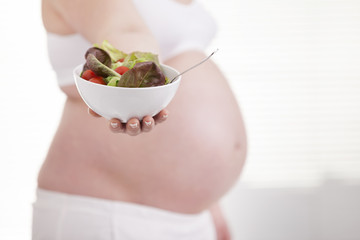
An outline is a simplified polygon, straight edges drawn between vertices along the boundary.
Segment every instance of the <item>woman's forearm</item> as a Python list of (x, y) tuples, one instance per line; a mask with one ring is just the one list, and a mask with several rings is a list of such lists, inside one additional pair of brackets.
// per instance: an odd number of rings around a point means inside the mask
[(215, 203), (210, 209), (211, 214), (213, 218), (214, 223), (217, 236), (217, 240), (231, 240), (231, 236), (229, 228), (226, 220), (223, 214), (220, 206), (219, 203)]

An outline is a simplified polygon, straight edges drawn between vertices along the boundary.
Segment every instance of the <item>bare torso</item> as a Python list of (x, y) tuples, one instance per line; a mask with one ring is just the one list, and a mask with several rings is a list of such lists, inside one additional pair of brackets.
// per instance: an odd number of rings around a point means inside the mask
[[(243, 165), (246, 151), (245, 133), (241, 116), (235, 99), (224, 77), (214, 63), (210, 61), (184, 75), (177, 94), (168, 107), (170, 114), (167, 121), (158, 125), (149, 133), (143, 133), (135, 137), (124, 134), (115, 134), (110, 131), (105, 119), (91, 117), (87, 112), (87, 108), (76, 92), (75, 86), (68, 86), (61, 89), (69, 96), (65, 104), (60, 124), (39, 175), (38, 182), (40, 188), (68, 193), (143, 204), (173, 211), (187, 213), (196, 213), (209, 207), (223, 196), (236, 181)], [(46, 30), (60, 34), (70, 34), (74, 32), (53, 11), (50, 4), (45, 1), (43, 18)], [(163, 63), (182, 71), (191, 62), (196, 62), (206, 57), (203, 53), (195, 51), (187, 51)]]

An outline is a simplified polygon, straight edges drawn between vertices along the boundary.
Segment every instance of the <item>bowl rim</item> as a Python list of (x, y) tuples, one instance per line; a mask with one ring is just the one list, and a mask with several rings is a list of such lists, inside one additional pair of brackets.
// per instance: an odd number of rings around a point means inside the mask
[[(129, 91), (145, 91), (149, 89), (154, 89), (165, 88), (171, 85), (173, 85), (179, 83), (181, 80), (181, 75), (177, 77), (178, 78), (174, 81), (164, 85), (149, 87), (117, 87), (104, 85), (91, 82), (88, 81), (80, 77), (80, 76), (77, 72), (84, 66), (84, 62), (83, 64), (80, 64), (73, 69), (73, 74), (75, 77), (77, 79), (81, 81), (85, 82), (89, 84), (93, 84), (100, 87), (107, 88), (117, 89), (121, 89)], [(179, 71), (172, 67), (164, 64), (159, 64), (163, 67), (169, 68), (171, 70), (179, 74)]]

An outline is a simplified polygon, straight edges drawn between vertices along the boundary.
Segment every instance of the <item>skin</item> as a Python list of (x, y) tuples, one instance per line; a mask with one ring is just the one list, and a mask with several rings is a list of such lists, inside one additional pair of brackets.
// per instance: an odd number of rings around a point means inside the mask
[[(197, 213), (207, 209), (211, 211), (219, 239), (230, 239), (230, 233), (218, 203), (219, 199), (234, 185), (241, 171), (246, 157), (246, 140), (243, 122), (237, 103), (225, 78), (214, 62), (209, 61), (184, 75), (177, 94), (167, 108), (154, 117), (147, 116), (141, 121), (133, 118), (123, 125), (117, 118), (107, 121), (86, 107), (73, 85), (61, 88), (67, 96), (60, 123), (38, 177), (38, 184), (40, 188), (74, 194), (120, 201), (128, 201), (182, 213)], [(78, 33), (84, 36), (90, 43), (99, 43), (106, 39), (113, 45), (124, 52), (139, 51), (150, 51), (158, 54), (158, 44), (140, 17), (131, 1), (119, 0), (108, 0), (106, 5), (103, 1), (89, 0), (43, 0), (43, 22), (47, 31), (62, 35)], [(206, 56), (202, 51), (188, 51), (163, 62), (177, 69), (185, 69), (190, 62), (198, 62)], [(178, 0), (183, 4), (190, 4), (190, 0)], [(107, 12), (98, 17), (99, 12)]]

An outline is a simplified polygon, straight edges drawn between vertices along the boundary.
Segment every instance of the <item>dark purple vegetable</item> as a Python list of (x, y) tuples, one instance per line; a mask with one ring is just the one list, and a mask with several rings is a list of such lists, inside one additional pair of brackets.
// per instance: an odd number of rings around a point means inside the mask
[(86, 63), (87, 67), (95, 73), (96, 75), (104, 77), (113, 76), (115, 76), (120, 77), (121, 75), (116, 72), (112, 69), (100, 62), (93, 54), (89, 53), (88, 55), (87, 53)]
[[(105, 51), (99, 48), (95, 47), (90, 47), (85, 54), (85, 59), (87, 59), (88, 55), (91, 54), (95, 56), (101, 63), (110, 68), (112, 63), (110, 55)], [(89, 65), (86, 63), (83, 68), (83, 71), (90, 69)]]
[(142, 62), (136, 63), (134, 67), (122, 75), (117, 85), (117, 86), (122, 87), (129, 87), (133, 88), (140, 87), (150, 87), (164, 85), (165, 83), (165, 76), (162, 71), (157, 65), (157, 64), (151, 61), (147, 61), (149, 62)]
[(109, 54), (105, 51), (101, 49), (96, 47), (91, 47), (93, 48), (89, 48), (85, 54), (85, 59), (87, 58), (88, 54), (92, 54), (102, 63), (108, 67), (111, 67), (111, 58)]

